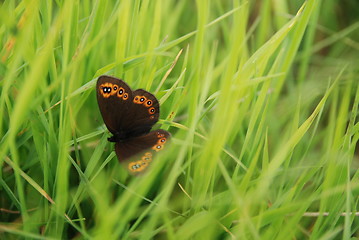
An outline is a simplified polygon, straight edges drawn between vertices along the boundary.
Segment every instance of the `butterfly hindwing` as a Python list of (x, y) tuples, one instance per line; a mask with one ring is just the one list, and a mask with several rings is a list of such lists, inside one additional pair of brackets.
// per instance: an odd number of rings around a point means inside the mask
[(170, 137), (170, 133), (164, 130), (160, 129), (138, 137), (132, 138), (127, 141), (121, 142), (116, 142), (115, 147), (116, 154), (120, 162), (125, 165), (126, 169), (133, 174), (137, 174), (144, 171), (148, 166), (152, 160), (153, 156), (158, 152), (164, 149), (166, 144)]

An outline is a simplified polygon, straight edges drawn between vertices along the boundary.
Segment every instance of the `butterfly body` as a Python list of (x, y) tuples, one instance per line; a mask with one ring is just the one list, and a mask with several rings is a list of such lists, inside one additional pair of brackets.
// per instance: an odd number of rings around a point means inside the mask
[(135, 174), (141, 172), (147, 168), (148, 164), (152, 161), (152, 157), (159, 151), (163, 149), (165, 144), (170, 137), (170, 133), (162, 129), (151, 131), (152, 126), (158, 121), (160, 112), (158, 100), (150, 93), (142, 89), (138, 89), (134, 91), (122, 80), (109, 76), (99, 76), (96, 87), (97, 95), (97, 99), (101, 114), (108, 129), (113, 135), (108, 140), (115, 143), (115, 152), (120, 162), (125, 164), (130, 172)]

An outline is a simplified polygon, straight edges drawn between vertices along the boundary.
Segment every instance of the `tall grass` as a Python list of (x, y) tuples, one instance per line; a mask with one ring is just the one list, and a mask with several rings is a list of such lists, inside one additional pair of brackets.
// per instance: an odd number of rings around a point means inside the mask
[[(359, 42), (358, 2), (350, 1), (268, 1), (151, 1), (147, 0), (101, 1), (3, 1), (0, 6), (0, 115), (0, 159), (2, 170), (0, 174), (0, 239), (319, 239), (348, 239), (359, 236), (358, 206), (359, 178), (358, 166)], [(132, 176), (119, 164), (98, 109), (94, 87), (98, 77), (104, 73), (124, 79), (134, 89), (143, 88), (154, 93), (161, 102), (161, 115), (158, 127), (172, 132), (172, 140), (164, 152), (157, 157), (148, 171), (139, 177)]]

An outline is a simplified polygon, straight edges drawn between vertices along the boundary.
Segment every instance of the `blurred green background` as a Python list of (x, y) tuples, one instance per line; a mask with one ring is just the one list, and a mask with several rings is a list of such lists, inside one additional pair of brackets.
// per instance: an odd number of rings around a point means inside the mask
[[(298, 1), (272, 0), (252, 1), (203, 0), (191, 1), (151, 0), (95, 1), (64, 0), (48, 1), (32, 0), (22, 1), (6, 0), (0, 2), (0, 162), (0, 239), (316, 239), (356, 239), (359, 235), (358, 202), (359, 130), (358, 115), (359, 93), (359, 2), (354, 0), (322, 1), (318, 0)], [(94, 87), (99, 76), (104, 74), (111, 75), (125, 80), (133, 89), (142, 88), (153, 93), (161, 103), (160, 122), (154, 127), (169, 130), (173, 137), (163, 153), (158, 155), (147, 172), (137, 177), (129, 175), (118, 161), (98, 109)]]

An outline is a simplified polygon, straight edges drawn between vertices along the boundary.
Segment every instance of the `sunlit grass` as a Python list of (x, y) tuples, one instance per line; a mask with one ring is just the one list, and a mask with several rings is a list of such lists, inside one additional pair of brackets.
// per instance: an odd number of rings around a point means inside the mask
[[(300, 4), (289, 1), (240, 2), (224, 1), (98, 1), (4, 1), (0, 8), (0, 91), (0, 158), (2, 169), (0, 177), (0, 238), (61, 239), (85, 238), (114, 239), (345, 239), (358, 236), (358, 143), (359, 135), (358, 110), (359, 102), (358, 65), (358, 20), (352, 12), (359, 4), (342, 4), (338, 0), (325, 5), (319, 1), (309, 0)], [(112, 75), (125, 80), (133, 89), (142, 88), (154, 93), (161, 103), (161, 119), (155, 127), (171, 131), (172, 139), (166, 150), (155, 159), (149, 171), (138, 177), (132, 176), (119, 164), (97, 106), (94, 85), (101, 74)], [(348, 13), (345, 19), (332, 13), (338, 4)]]

